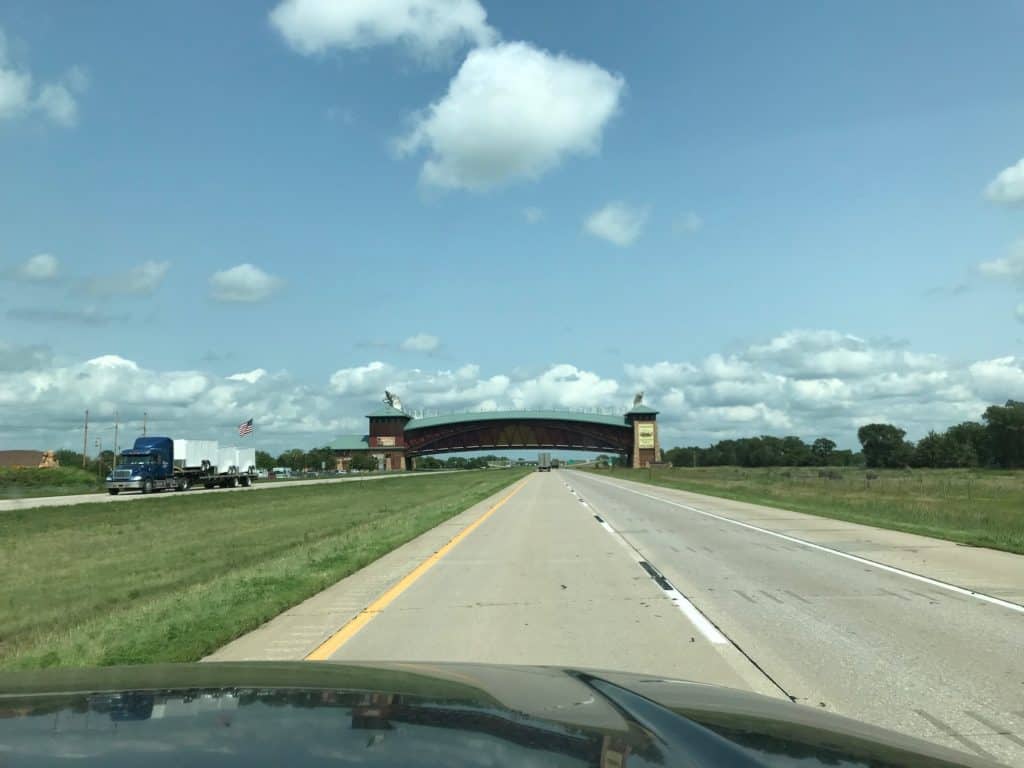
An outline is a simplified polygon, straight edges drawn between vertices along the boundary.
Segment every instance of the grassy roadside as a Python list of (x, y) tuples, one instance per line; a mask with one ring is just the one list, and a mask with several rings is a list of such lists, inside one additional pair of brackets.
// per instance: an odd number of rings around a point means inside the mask
[(596, 473), (640, 482), (935, 537), (967, 544), (1024, 554), (1024, 472), (989, 470), (871, 470), (854, 469), (709, 467), (644, 470), (590, 470)]
[(0, 668), (109, 665), (197, 659), (524, 476), (525, 471), (501, 470), (457, 473), (403, 480), (399, 483), (348, 483), (279, 489), (273, 493), (242, 493), (170, 497), (145, 504), (103, 504), (45, 508), (5, 513), (0, 520)]
[(101, 478), (80, 468), (56, 467), (44, 469), (32, 468), (13, 468), (1, 467), (0, 472), (0, 499), (32, 498), (46, 496), (81, 494), (104, 491), (104, 486)]

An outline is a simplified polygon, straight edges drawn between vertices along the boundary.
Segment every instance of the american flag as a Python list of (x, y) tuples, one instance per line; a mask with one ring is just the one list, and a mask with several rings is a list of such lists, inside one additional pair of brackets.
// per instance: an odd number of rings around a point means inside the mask
[(238, 430), (239, 436), (243, 437), (253, 432), (254, 431), (253, 420), (251, 417), (249, 420), (239, 425)]

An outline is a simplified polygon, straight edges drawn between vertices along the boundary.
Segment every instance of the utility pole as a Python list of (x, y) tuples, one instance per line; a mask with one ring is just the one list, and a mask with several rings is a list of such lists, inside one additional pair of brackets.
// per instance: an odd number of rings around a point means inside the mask
[(99, 477), (102, 477), (102, 470), (103, 466), (102, 457), (102, 437), (97, 437), (95, 440), (95, 444), (97, 448), (97, 473)]
[(143, 424), (143, 428), (142, 432), (143, 436), (146, 436), (147, 432), (147, 416), (148, 416), (147, 412), (144, 412)]
[(696, 451), (697, 450), (693, 449), (692, 454), (693, 468), (695, 469), (697, 466), (697, 462)]
[(119, 412), (115, 411), (114, 439), (114, 454), (116, 459), (118, 451), (118, 413)]
[(83, 470), (86, 466), (88, 433), (88, 424), (89, 412), (86, 408), (85, 415), (83, 442), (83, 457), (82, 464)]

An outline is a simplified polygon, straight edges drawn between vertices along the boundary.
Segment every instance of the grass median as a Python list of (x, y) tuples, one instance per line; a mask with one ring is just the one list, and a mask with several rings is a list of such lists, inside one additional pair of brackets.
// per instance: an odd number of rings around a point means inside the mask
[(106, 665), (196, 660), (524, 476), (524, 470), (469, 471), (369, 483), (345, 483), (251, 492), (169, 496), (141, 503), (91, 504), (0, 513), (0, 669)]
[(103, 478), (79, 468), (60, 467), (46, 468), (12, 468), (0, 467), (0, 499), (10, 499), (92, 493), (98, 493), (104, 490)]
[(957, 542), (1024, 554), (1024, 472), (989, 470), (871, 470), (839, 468), (763, 468), (709, 467), (705, 468), (680, 468), (592, 470), (597, 473), (651, 484), (951, 540)]

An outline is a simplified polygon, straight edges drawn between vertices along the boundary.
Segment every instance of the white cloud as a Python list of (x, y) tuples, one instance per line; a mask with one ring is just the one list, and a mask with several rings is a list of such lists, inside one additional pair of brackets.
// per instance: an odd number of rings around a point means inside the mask
[(531, 206), (523, 209), (523, 215), (528, 224), (533, 224), (538, 223), (544, 219), (544, 211), (540, 208)]
[(465, 44), (488, 45), (496, 39), (496, 32), (486, 23), (486, 12), (477, 0), (311, 0), (285, 0), (270, 12), (270, 23), (296, 51), (307, 55), (323, 53), (333, 48), (356, 49), (385, 44), (404, 44), (420, 55), (434, 56)]
[(1024, 303), (1022, 303), (1017, 305), (1015, 312), (1015, 316), (1019, 321), (1024, 322)]
[(152, 295), (163, 281), (170, 267), (170, 262), (147, 260), (128, 270), (90, 279), (84, 282), (81, 287), (85, 292), (97, 296), (134, 295)]
[(853, 335), (824, 330), (796, 330), (784, 333), (770, 340), (767, 344), (753, 345), (745, 352), (748, 357), (795, 378), (817, 378), (833, 376), (856, 378), (887, 370), (928, 369), (940, 364), (940, 359), (933, 355), (923, 355), (905, 351), (892, 344), (874, 344)]
[(674, 217), (672, 224), (673, 231), (678, 234), (692, 234), (697, 232), (703, 227), (703, 221), (694, 211), (687, 211)]
[(578, 408), (613, 405), (619, 386), (618, 381), (607, 379), (593, 372), (583, 370), (567, 363), (553, 366), (538, 376), (514, 383), (509, 392), (510, 400), (515, 408), (548, 408), (553, 407)]
[(445, 96), (415, 117), (413, 129), (396, 143), (400, 153), (409, 155), (425, 149), (429, 154), (421, 170), (421, 182), (442, 188), (479, 190), (520, 179), (535, 179), (559, 165), (568, 155), (593, 155), (599, 151), (604, 127), (617, 110), (624, 81), (593, 63), (543, 51), (523, 41), (472, 50), (453, 79)]
[[(830, 330), (790, 331), (726, 354), (717, 353), (696, 359), (625, 365), (623, 376), (607, 375), (565, 362), (536, 370), (484, 371), (475, 363), (444, 369), (401, 368), (382, 360), (339, 369), (327, 381), (314, 387), (260, 367), (223, 377), (198, 370), (152, 370), (115, 353), (80, 362), (60, 361), (46, 348), (0, 342), (0, 442), (41, 448), (79, 445), (81, 413), (86, 407), (101, 425), (119, 409), (123, 419), (138, 418), (145, 409), (161, 430), (228, 441), (239, 421), (255, 417), (259, 447), (272, 450), (321, 444), (336, 432), (364, 432), (366, 414), (378, 404), (386, 388), (399, 394), (408, 409), (427, 413), (500, 409), (593, 408), (622, 413), (636, 390), (646, 391), (645, 402), (658, 409), (664, 446), (706, 443), (717, 439), (765, 434), (832, 437), (844, 447), (856, 447), (856, 427), (871, 421), (890, 421), (906, 429), (911, 440), (967, 419), (978, 420), (987, 406), (1024, 393), (1024, 357), (1010, 356), (961, 363), (905, 349), (897, 342), (868, 340)], [(852, 366), (845, 353), (858, 352)]]
[(70, 127), (76, 124), (78, 113), (77, 102), (68, 88), (59, 82), (43, 86), (36, 101), (36, 105), (53, 121), (62, 125)]
[(584, 223), (584, 230), (590, 234), (622, 247), (630, 245), (639, 237), (643, 230), (647, 216), (646, 210), (630, 206), (620, 202), (611, 202), (588, 216)]
[(1024, 157), (1015, 164), (1001, 171), (986, 187), (985, 194), (988, 199), (996, 203), (1012, 204), (1024, 202)]
[(668, 442), (696, 443), (755, 434), (797, 434), (804, 437), (829, 436), (850, 447), (856, 446), (855, 427), (870, 421), (892, 421), (907, 429), (913, 439), (966, 419), (978, 420), (986, 405), (1003, 401), (1021, 390), (1024, 364), (1020, 358), (1003, 358), (966, 365), (954, 364), (937, 355), (912, 351), (891, 340), (872, 341), (830, 330), (795, 330), (749, 346), (731, 355), (712, 354), (697, 362), (669, 362), (625, 366), (631, 389), (645, 389), (648, 401), (660, 408), (662, 428)]
[(249, 303), (265, 300), (275, 293), (282, 286), (282, 280), (265, 272), (252, 264), (246, 263), (215, 273), (210, 278), (211, 296), (218, 301)]
[(375, 361), (366, 365), (337, 370), (330, 378), (330, 386), (333, 392), (340, 395), (365, 395), (384, 390), (395, 369), (380, 361)]
[(226, 377), (228, 381), (240, 381), (253, 384), (261, 380), (267, 375), (267, 370), (260, 368), (258, 368), (251, 371), (233, 374)]
[(0, 120), (18, 117), (35, 110), (41, 112), (54, 122), (67, 127), (72, 126), (77, 122), (78, 105), (72, 91), (82, 92), (87, 84), (87, 77), (80, 67), (72, 67), (61, 80), (43, 84), (33, 96), (33, 77), (31, 72), (12, 63), (8, 55), (5, 33), (0, 28)]
[(15, 274), (18, 278), (28, 281), (41, 282), (54, 280), (58, 276), (59, 268), (59, 263), (56, 257), (46, 253), (40, 253), (31, 257), (16, 269)]
[(3, 68), (0, 60), (0, 120), (16, 117), (26, 111), (30, 104), (31, 76), (27, 74), (10, 69)]
[(979, 271), (984, 275), (993, 278), (1024, 282), (1024, 240), (1019, 240), (1012, 246), (1008, 255), (1004, 257), (982, 262), (978, 266)]
[(437, 350), (440, 345), (440, 339), (436, 336), (424, 333), (420, 333), (404, 340), (401, 344), (401, 348), (406, 351), (427, 352), (432, 352)]
[(14, 348), (0, 343), (0, 443), (42, 448), (81, 447), (82, 410), (90, 409), (90, 432), (112, 437), (113, 417), (119, 411), (123, 446), (139, 435), (142, 413), (147, 411), (150, 430), (202, 439), (217, 439), (229, 444), (237, 440), (236, 424), (253, 417), (257, 428), (252, 445), (265, 450), (278, 451), (298, 445), (307, 448), (325, 443), (336, 433), (363, 430), (366, 422), (357, 408), (352, 416), (340, 415), (339, 400), (296, 381), (285, 373), (269, 374), (261, 368), (224, 379), (197, 370), (153, 370), (118, 355), (105, 355), (81, 362), (54, 363), (51, 354), (31, 348)]
[(973, 385), (980, 395), (1000, 404), (1006, 399), (1013, 397), (1019, 399), (1020, 393), (1024, 392), (1024, 359), (1010, 356), (977, 362), (968, 367)]

